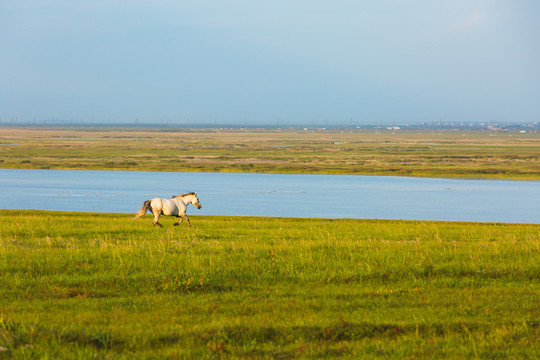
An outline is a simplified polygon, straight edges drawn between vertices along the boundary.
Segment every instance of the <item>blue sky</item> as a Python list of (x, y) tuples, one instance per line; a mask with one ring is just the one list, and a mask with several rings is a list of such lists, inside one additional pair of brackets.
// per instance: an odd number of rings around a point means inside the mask
[(282, 124), (338, 124), (413, 123), (431, 121), (480, 122), (540, 122), (540, 0), (499, 1), (463, 0), (291, 1), (210, 0), (206, 1), (70, 0), (0, 1), (0, 118), (1, 122), (56, 119), (91, 122), (115, 121), (215, 123)]

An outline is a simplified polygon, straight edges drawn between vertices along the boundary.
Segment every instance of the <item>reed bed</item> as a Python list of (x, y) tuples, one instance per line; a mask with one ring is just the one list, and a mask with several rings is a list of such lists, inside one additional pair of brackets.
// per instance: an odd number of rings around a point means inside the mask
[(492, 178), (539, 180), (540, 176), (540, 135), (535, 133), (496, 133), (485, 131), (401, 131), (396, 132), (360, 130), (338, 131), (222, 131), (218, 129), (199, 130), (181, 129), (106, 129), (83, 128), (68, 129), (48, 128), (21, 128), (3, 127), (0, 133), (0, 168), (41, 169), (83, 169), (106, 170), (244, 172), (391, 175), (402, 176)]

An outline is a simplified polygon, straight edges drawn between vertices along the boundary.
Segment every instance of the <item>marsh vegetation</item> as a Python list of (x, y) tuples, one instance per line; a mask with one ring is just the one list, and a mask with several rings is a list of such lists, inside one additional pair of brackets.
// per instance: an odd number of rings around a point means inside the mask
[(84, 169), (178, 171), (314, 173), (391, 175), (408, 176), (532, 179), (540, 179), (540, 135), (532, 133), (493, 133), (485, 131), (420, 131), (380, 132), (364, 130), (338, 131), (237, 131), (173, 129), (166, 130), (120, 129), (96, 129), (16, 128), (4, 127), (0, 133), (0, 168), (48, 169)]

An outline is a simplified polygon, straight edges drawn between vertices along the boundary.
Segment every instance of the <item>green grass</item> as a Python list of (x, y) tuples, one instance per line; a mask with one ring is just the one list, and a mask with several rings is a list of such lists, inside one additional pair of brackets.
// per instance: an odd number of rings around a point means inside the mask
[(163, 219), (164, 229), (152, 229), (150, 216), (131, 223), (132, 214), (101, 214), (0, 210), (0, 358), (108, 358), (409, 358), (413, 359), (452, 358), (539, 358), (540, 332), (540, 225), (519, 224), (488, 224), (439, 222), (192, 216), (192, 228), (172, 226), (174, 219)]

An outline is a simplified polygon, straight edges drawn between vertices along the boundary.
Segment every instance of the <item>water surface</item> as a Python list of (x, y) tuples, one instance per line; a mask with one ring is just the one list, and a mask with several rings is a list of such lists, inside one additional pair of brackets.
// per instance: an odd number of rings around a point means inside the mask
[(204, 209), (198, 210), (190, 206), (188, 214), (268, 216), (299, 217), (392, 219), (540, 223), (540, 181), (468, 180), (378, 176), (338, 175), (309, 175), (230, 173), (159, 172), (64, 170), (36, 170), (0, 169), (0, 209), (31, 209), (88, 212), (108, 212), (133, 213), (142, 205), (143, 201), (155, 197), (170, 197), (181, 192), (196, 191), (199, 196)]

